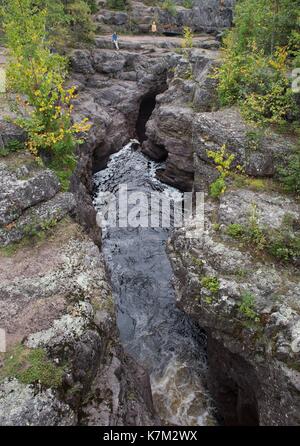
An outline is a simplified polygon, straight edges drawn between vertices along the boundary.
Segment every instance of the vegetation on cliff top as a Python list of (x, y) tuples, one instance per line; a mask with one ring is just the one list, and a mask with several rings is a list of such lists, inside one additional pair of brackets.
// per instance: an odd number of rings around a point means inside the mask
[(226, 35), (223, 52), (224, 62), (218, 73), (219, 81), (219, 97), (223, 105), (240, 104), (242, 112), (247, 119), (258, 124), (283, 124), (287, 122), (294, 123), (298, 127), (300, 114), (295, 95), (292, 90), (289, 72), (294, 66), (299, 66), (300, 52), (300, 0), (240, 0), (237, 4), (235, 12), (235, 27)]
[(46, 351), (43, 349), (29, 349), (21, 344), (17, 344), (13, 349), (6, 353), (3, 366), (0, 371), (0, 382), (7, 378), (17, 378), (21, 383), (28, 384), (38, 383), (43, 386), (48, 388), (53, 387), (55, 388), (61, 386), (64, 370), (64, 368), (56, 365), (48, 359)]
[(43, 159), (58, 172), (59, 176), (64, 180), (69, 176), (75, 165), (74, 150), (77, 144), (82, 143), (81, 135), (90, 128), (85, 120), (74, 123), (72, 117), (73, 106), (72, 102), (75, 97), (75, 87), (66, 88), (65, 83), (67, 76), (67, 59), (63, 56), (52, 51), (51, 23), (54, 17), (54, 10), (47, 8), (48, 0), (42, 2), (43, 6), (36, 6), (35, 0), (11, 0), (4, 3), (2, 10), (3, 26), (10, 55), (7, 71), (7, 91), (17, 94), (15, 106), (18, 117), (15, 122), (26, 131), (28, 138), (27, 146), (30, 152), (39, 160)]

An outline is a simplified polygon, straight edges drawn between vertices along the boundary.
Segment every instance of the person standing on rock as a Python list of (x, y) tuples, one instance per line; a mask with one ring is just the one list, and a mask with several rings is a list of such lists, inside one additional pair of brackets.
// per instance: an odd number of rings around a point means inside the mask
[(119, 51), (118, 36), (116, 32), (114, 32), (112, 36), (112, 41), (117, 51)]
[(157, 26), (155, 21), (153, 21), (151, 26), (151, 30), (154, 35), (157, 31)]

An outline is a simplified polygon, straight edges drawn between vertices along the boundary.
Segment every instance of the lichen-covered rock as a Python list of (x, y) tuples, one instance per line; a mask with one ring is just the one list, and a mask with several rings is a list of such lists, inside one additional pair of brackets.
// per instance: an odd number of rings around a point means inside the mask
[(283, 197), (281, 194), (274, 192), (256, 192), (245, 189), (238, 189), (229, 191), (220, 197), (219, 218), (220, 223), (227, 225), (235, 223), (246, 224), (253, 213), (253, 206), (255, 206), (256, 217), (260, 226), (278, 229), (284, 224), (286, 219), (299, 219), (300, 211), (299, 203), (294, 199), (287, 196)]
[(76, 415), (68, 405), (60, 401), (52, 390), (38, 391), (32, 386), (19, 383), (17, 380), (8, 380), (0, 385), (0, 426), (66, 426), (75, 425), (77, 420)]
[(201, 113), (196, 115), (193, 125), (193, 131), (194, 139), (193, 144), (195, 155), (201, 163), (205, 163), (209, 162), (207, 150), (217, 151), (224, 145), (226, 145), (227, 150), (235, 155), (235, 159), (232, 166), (241, 165), (246, 174), (257, 177), (271, 177), (275, 175), (277, 167), (281, 166), (285, 163), (288, 156), (294, 149), (293, 141), (273, 133), (269, 131), (265, 134), (260, 134), (256, 129), (245, 123), (237, 109), (233, 108), (220, 110), (212, 113)]
[(72, 212), (75, 206), (75, 201), (73, 195), (69, 193), (59, 193), (49, 200), (27, 209), (23, 213), (18, 219), (11, 222), (10, 224), (0, 227), (0, 245), (5, 246), (18, 242), (24, 238), (24, 237), (33, 236), (56, 225), (59, 221)]
[(169, 253), (175, 273), (178, 305), (198, 323), (208, 334), (208, 354), (210, 387), (218, 409), (226, 424), (299, 425), (300, 393), (300, 368), (299, 345), (300, 339), (299, 272), (291, 265), (277, 262), (255, 250), (255, 245), (248, 247), (228, 236), (227, 228), (232, 223), (243, 225), (249, 220), (249, 206), (256, 202), (258, 211), (257, 224), (263, 227), (280, 228), (285, 214), (297, 211), (297, 204), (292, 200), (278, 195), (243, 190), (228, 192), (222, 197), (220, 207), (216, 203), (206, 202), (206, 230), (196, 238), (189, 238), (188, 228), (177, 230), (172, 237), (169, 246)]
[(22, 170), (16, 166), (13, 169), (6, 161), (1, 161), (0, 166), (1, 189), (0, 196), (0, 226), (7, 225), (19, 217), (23, 211), (39, 203), (50, 199), (60, 190), (60, 185), (58, 180), (54, 173), (48, 170), (29, 169), (25, 164)]
[(182, 0), (178, 0), (173, 4), (176, 9), (175, 13), (169, 11), (157, 5), (152, 5), (145, 4), (141, 1), (132, 1), (130, 12), (111, 11), (102, 7), (96, 17), (96, 23), (99, 23), (99, 30), (107, 32), (111, 31), (116, 27), (122, 26), (122, 28), (132, 32), (141, 33), (150, 33), (153, 17), (157, 17), (157, 20), (159, 32), (174, 33), (182, 33), (184, 27), (188, 26), (192, 28), (194, 32), (219, 32), (226, 28), (230, 27), (232, 23), (234, 0), (225, 0), (220, 4), (220, 0), (194, 0), (193, 4), (190, 9), (183, 6), (186, 6)]

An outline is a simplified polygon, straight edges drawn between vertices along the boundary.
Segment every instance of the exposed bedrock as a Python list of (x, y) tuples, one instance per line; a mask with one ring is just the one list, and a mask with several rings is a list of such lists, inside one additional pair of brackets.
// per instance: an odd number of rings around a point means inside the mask
[(156, 98), (157, 105), (146, 126), (146, 140), (143, 144), (143, 152), (157, 160), (166, 158), (166, 166), (159, 176), (162, 180), (183, 190), (207, 190), (208, 186), (218, 175), (212, 160), (207, 156), (207, 150), (218, 151), (224, 144), (228, 152), (233, 153), (235, 157), (232, 167), (242, 166), (246, 174), (255, 177), (276, 177), (278, 167), (283, 166), (295, 147), (295, 139), (281, 136), (270, 131), (263, 133), (253, 126), (246, 124), (237, 108), (231, 108), (219, 109), (216, 94), (216, 81), (213, 76), (215, 67), (219, 64), (218, 53), (214, 51), (193, 49), (189, 54), (178, 59), (176, 66), (168, 71), (168, 89)]
[(114, 11), (107, 8), (105, 0), (100, 3), (102, 7), (98, 14), (95, 15), (95, 20), (99, 27), (99, 32), (108, 32), (120, 28), (133, 32), (140, 33), (149, 33), (153, 19), (157, 22), (159, 32), (172, 33), (182, 33), (185, 26), (191, 27), (194, 32), (200, 32), (217, 33), (231, 26), (233, 17), (233, 7), (236, 0), (194, 0), (190, 7), (185, 7), (183, 0), (175, 0), (176, 12), (172, 13), (156, 5), (151, 5), (138, 1), (132, 1), (130, 7), (130, 11)]
[(247, 248), (238, 240), (228, 236), (228, 226), (233, 223), (246, 225), (252, 210), (256, 204), (257, 224), (270, 232), (285, 227), (287, 216), (294, 221), (294, 237), (299, 236), (299, 203), (274, 192), (255, 192), (244, 189), (227, 191), (219, 203), (206, 201), (206, 225), (204, 234), (192, 239), (189, 232), (193, 225), (175, 232), (169, 243), (169, 252), (176, 278), (177, 299), (179, 307), (192, 317), (208, 334), (208, 354), (210, 389), (225, 425), (300, 425), (300, 370), (299, 341), (300, 337), (299, 272), (293, 264), (279, 263), (253, 247)]
[[(99, 425), (143, 425), (157, 422), (154, 414), (149, 379), (145, 371), (124, 353), (120, 344), (116, 325), (114, 306), (101, 253), (84, 229), (71, 218), (84, 205), (74, 194), (60, 191), (60, 185), (53, 172), (40, 167), (29, 153), (20, 152), (1, 158), (0, 173), (2, 188), (0, 199), (0, 327), (6, 334), (7, 357), (0, 354), (0, 425), (74, 425), (78, 424)], [(57, 367), (61, 372), (58, 382), (52, 383), (47, 367)], [(38, 362), (31, 363), (29, 353), (35, 349), (44, 354)], [(30, 371), (26, 380), (20, 376), (27, 366)], [(12, 359), (14, 366), (8, 366)]]

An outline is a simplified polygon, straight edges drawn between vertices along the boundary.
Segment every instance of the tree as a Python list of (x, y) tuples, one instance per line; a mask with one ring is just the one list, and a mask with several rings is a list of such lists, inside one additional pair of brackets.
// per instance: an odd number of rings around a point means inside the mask
[(218, 71), (219, 85), (219, 95), (222, 105), (240, 104), (242, 112), (246, 118), (259, 124), (280, 124), (299, 120), (299, 112), (288, 75), (292, 59), (299, 60), (299, 30), (300, 0), (241, 0), (236, 4), (235, 17), (235, 25), (225, 38), (223, 51), (224, 63)]
[(75, 91), (74, 87), (67, 89), (63, 86), (67, 75), (67, 60), (62, 56), (52, 51), (47, 36), (47, 20), (49, 11), (44, 7), (37, 6), (36, 0), (10, 0), (4, 3), (3, 14), (3, 21), (7, 44), (10, 54), (10, 58), (7, 70), (7, 86), (9, 91), (17, 94), (17, 104), (19, 113), (16, 123), (28, 133), (28, 148), (35, 157), (39, 158), (46, 155), (53, 165), (59, 165), (62, 169), (74, 166), (75, 160), (73, 153), (75, 146), (82, 141), (78, 136), (81, 132), (87, 131), (89, 127), (85, 121), (73, 124), (71, 115), (73, 107), (72, 100), (75, 96)]

